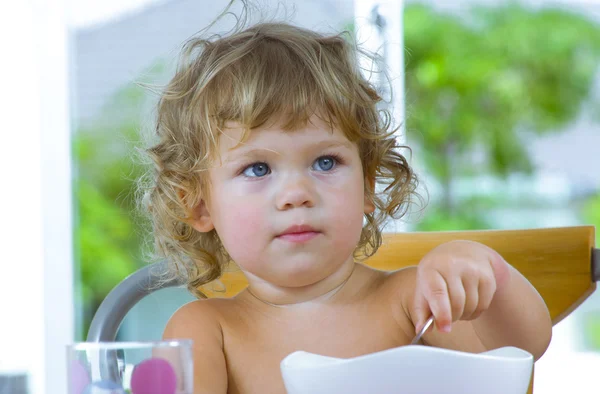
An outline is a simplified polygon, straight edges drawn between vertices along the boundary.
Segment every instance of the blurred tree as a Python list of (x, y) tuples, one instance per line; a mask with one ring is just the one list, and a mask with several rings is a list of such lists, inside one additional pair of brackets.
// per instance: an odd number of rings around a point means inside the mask
[(583, 223), (588, 225), (592, 225), (596, 227), (596, 246), (599, 247), (600, 245), (600, 194), (595, 194), (597, 195), (592, 196), (585, 202), (583, 206), (582, 215)]
[(74, 146), (78, 176), (74, 184), (74, 192), (77, 203), (74, 228), (75, 254), (80, 278), (78, 295), (83, 308), (81, 335), (87, 332), (91, 319), (97, 308), (108, 292), (119, 282), (138, 267), (140, 259), (139, 248), (141, 241), (140, 234), (136, 227), (134, 195), (135, 185), (134, 178), (140, 173), (138, 167), (133, 165), (126, 150), (128, 143), (120, 138), (125, 135), (131, 135), (134, 130), (133, 126), (124, 126), (108, 131), (98, 128), (82, 131), (76, 135)]
[[(443, 191), (440, 204), (427, 214), (427, 219), (417, 226), (421, 229), (436, 229), (441, 222), (452, 223), (460, 228), (486, 227), (485, 221), (476, 213), (477, 201), (457, 206), (452, 187), (456, 177), (487, 173), (504, 176), (514, 172), (528, 172), (532, 170), (525, 139), (528, 133), (553, 132), (575, 119), (581, 106), (589, 97), (600, 54), (600, 26), (582, 16), (552, 9), (531, 10), (519, 5), (511, 5), (494, 8), (474, 8), (460, 16), (436, 11), (424, 5), (411, 4), (406, 6), (404, 15), (406, 63), (407, 128), (410, 141), (421, 147), (420, 155), (428, 172), (439, 182)], [(480, 152), (479, 159), (474, 159), (474, 151)]]
[(583, 328), (585, 337), (584, 339), (584, 343), (587, 349), (593, 351), (600, 352), (600, 312), (596, 310), (588, 313), (585, 317), (583, 321)]
[[(74, 231), (75, 259), (77, 271), (75, 288), (83, 315), (78, 317), (77, 339), (82, 340), (87, 332), (93, 315), (104, 298), (113, 287), (143, 264), (141, 246), (145, 237), (142, 227), (145, 220), (137, 215), (135, 196), (137, 180), (142, 173), (142, 166), (136, 157), (136, 149), (142, 145), (140, 132), (143, 122), (144, 109), (148, 107), (149, 97), (144, 89), (138, 85), (130, 84), (116, 92), (106, 104), (98, 116), (76, 132), (73, 138), (73, 147), (75, 163), (74, 197), (76, 201)], [(143, 74), (145, 79), (157, 81), (164, 73), (164, 63), (158, 62)]]
[[(585, 342), (587, 347), (591, 350), (600, 351), (600, 310), (596, 310), (588, 313), (584, 321)], [(583, 206), (582, 215), (583, 223), (589, 225), (594, 225), (596, 229), (596, 247), (600, 247), (600, 194), (596, 194), (588, 199)]]

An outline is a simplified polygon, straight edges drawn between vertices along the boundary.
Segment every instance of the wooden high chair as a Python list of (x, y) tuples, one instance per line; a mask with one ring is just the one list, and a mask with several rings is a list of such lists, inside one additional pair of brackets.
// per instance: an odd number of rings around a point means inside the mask
[[(384, 235), (384, 243), (377, 253), (365, 263), (371, 266), (383, 270), (394, 270), (417, 264), (425, 254), (438, 245), (448, 241), (460, 239), (480, 242), (498, 251), (505, 259), (528, 279), (543, 297), (548, 307), (554, 324), (562, 320), (592, 294), (600, 277), (600, 250), (595, 249), (595, 230), (593, 226), (580, 226), (559, 228), (516, 230), (500, 230), (402, 233)], [(96, 313), (89, 330), (87, 340), (91, 342), (104, 341), (114, 341), (120, 324), (129, 309), (146, 295), (158, 289), (152, 274), (153, 266), (148, 266), (131, 275), (113, 289), (105, 299)], [(219, 291), (223, 286), (207, 285), (201, 289), (210, 297), (231, 297), (246, 287), (247, 283), (242, 273), (237, 271), (224, 274), (221, 281), (225, 290)], [(172, 280), (161, 287), (177, 286), (182, 284)], [(528, 392), (533, 393), (533, 379)]]

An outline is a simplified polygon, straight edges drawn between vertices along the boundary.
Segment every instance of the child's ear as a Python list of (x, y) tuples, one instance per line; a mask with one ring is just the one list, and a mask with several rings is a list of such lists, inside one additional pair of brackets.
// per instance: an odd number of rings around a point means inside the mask
[[(210, 213), (207, 207), (204, 199), (202, 199), (199, 204), (194, 207), (190, 209), (189, 214), (190, 218), (186, 220), (187, 225), (188, 224), (197, 231), (202, 232), (208, 232), (214, 229), (214, 226), (211, 218)], [(186, 201), (188, 196), (183, 188), (178, 191), (178, 197), (180, 198), (180, 202), (186, 207), (190, 204)]]
[(375, 179), (370, 177), (365, 177), (365, 185), (364, 208), (364, 213), (367, 214), (372, 213), (376, 210), (372, 199), (368, 197), (374, 195), (375, 187)]
[(201, 202), (197, 206), (192, 209), (191, 213), (191, 217), (189, 223), (196, 231), (203, 232), (208, 232), (214, 229), (214, 225), (211, 218), (209, 210), (207, 209), (205, 201), (201, 199)]

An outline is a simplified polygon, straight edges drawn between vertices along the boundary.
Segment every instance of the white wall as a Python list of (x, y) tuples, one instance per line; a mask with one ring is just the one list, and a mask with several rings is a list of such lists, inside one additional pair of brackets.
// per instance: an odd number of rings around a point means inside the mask
[(58, 0), (0, 1), (0, 46), (3, 56), (0, 65), (1, 86), (0, 107), (2, 134), (0, 200), (0, 247), (2, 251), (0, 278), (0, 373), (11, 371), (26, 371), (30, 376), (30, 392), (34, 394), (45, 393), (66, 393), (65, 345), (73, 339), (73, 315), (71, 237), (70, 139), (69, 130), (67, 73), (68, 53), (63, 0)]
[[(397, 136), (401, 142), (405, 142), (404, 127), (405, 110), (404, 95), (404, 53), (403, 30), (403, 0), (354, 0), (355, 26), (358, 44), (363, 48), (384, 57), (391, 84), (392, 95), (391, 108), (396, 125), (401, 127)], [(373, 9), (383, 18), (385, 25), (382, 31), (378, 31), (375, 25)], [(361, 67), (368, 70), (372, 64), (362, 63)]]

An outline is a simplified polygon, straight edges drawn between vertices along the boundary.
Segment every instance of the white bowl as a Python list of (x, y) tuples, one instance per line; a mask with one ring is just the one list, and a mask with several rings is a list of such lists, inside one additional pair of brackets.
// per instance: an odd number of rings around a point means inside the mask
[(288, 394), (331, 394), (335, 393), (352, 394), (374, 393), (415, 394), (457, 393), (464, 394), (526, 394), (533, 369), (533, 356), (524, 350), (514, 347), (505, 347), (477, 354), (418, 345), (409, 345), (348, 359), (333, 358), (300, 351), (294, 352), (282, 360), (280, 367)]

